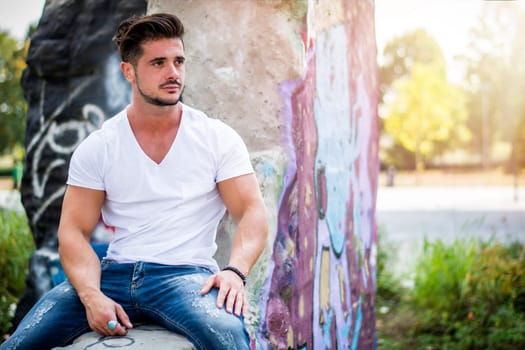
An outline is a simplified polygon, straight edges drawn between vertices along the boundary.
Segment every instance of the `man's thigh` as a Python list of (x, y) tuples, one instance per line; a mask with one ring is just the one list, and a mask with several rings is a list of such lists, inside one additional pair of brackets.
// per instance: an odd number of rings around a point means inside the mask
[(207, 295), (201, 295), (200, 291), (207, 278), (213, 273), (205, 268), (186, 266), (170, 267), (146, 264), (144, 278), (140, 286), (137, 300), (144, 313), (155, 322), (160, 324), (172, 330), (185, 335), (200, 349), (243, 349), (248, 348), (249, 339), (244, 327), (243, 319), (227, 312), (224, 307), (218, 308), (216, 304), (217, 298), (217, 290), (213, 289)]

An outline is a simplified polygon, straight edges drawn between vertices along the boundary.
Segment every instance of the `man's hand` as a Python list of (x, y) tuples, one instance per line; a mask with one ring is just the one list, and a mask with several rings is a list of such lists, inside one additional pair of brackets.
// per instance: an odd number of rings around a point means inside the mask
[(217, 307), (222, 308), (224, 304), (228, 313), (234, 312), (237, 316), (243, 315), (244, 318), (248, 310), (248, 305), (243, 282), (237, 274), (231, 271), (225, 270), (213, 275), (209, 277), (203, 285), (203, 287), (200, 292), (201, 295), (205, 295), (213, 288), (219, 288), (217, 299)]
[[(81, 299), (84, 304), (89, 325), (91, 329), (104, 336), (118, 335), (122, 336), (127, 334), (127, 329), (132, 328), (133, 326), (122, 306), (116, 303), (111, 299), (107, 297), (102, 293), (100, 291), (91, 293), (92, 294)], [(117, 321), (116, 325), (112, 330), (108, 324), (111, 321)]]

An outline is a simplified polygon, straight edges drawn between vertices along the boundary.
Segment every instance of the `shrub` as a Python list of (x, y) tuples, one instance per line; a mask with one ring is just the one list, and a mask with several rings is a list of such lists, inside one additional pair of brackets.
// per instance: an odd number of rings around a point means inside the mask
[[(459, 350), (504, 350), (525, 349), (525, 246), (519, 242), (506, 245), (490, 242), (482, 242), (462, 240), (457, 240), (448, 245), (441, 241), (431, 242), (425, 241), (422, 254), (416, 263), (414, 286), (413, 290), (390, 288), (385, 288), (389, 299), (396, 299), (400, 302), (386, 315), (378, 314), (378, 348), (391, 350), (398, 349)], [(380, 274), (384, 271), (381, 267), (380, 259), (389, 258), (378, 253), (378, 300), (382, 300), (385, 289), (381, 284), (385, 280)], [(390, 293), (399, 293), (398, 297), (392, 297)], [(388, 259), (381, 264), (388, 265)]]
[(25, 287), (25, 278), (27, 274), (28, 263), (31, 254), (35, 249), (32, 235), (25, 214), (21, 214), (14, 211), (0, 209), (0, 331), (3, 335), (9, 330), (14, 306)]
[(473, 349), (512, 349), (525, 348), (525, 310), (523, 301), (525, 297), (525, 247), (517, 242), (507, 246), (496, 244), (490, 246), (482, 247), (475, 258), (473, 267), (468, 277), (465, 298), (465, 303), (469, 309), (469, 322), (463, 322), (458, 329), (458, 339), (465, 343), (475, 343), (475, 346), (469, 345)]
[(523, 308), (523, 302), (525, 294), (525, 247), (517, 242), (506, 247), (499, 244), (471, 242), (458, 240), (449, 245), (439, 241), (432, 243), (425, 242), (424, 253), (417, 265), (413, 294), (414, 306), (421, 316), (420, 323), (413, 325), (413, 331), (418, 339), (426, 344), (441, 344), (439, 348), (456, 349), (495, 349), (499, 350), (525, 348), (525, 316)]
[(474, 262), (477, 267), (471, 271), (468, 277), (466, 300), (472, 308), (482, 302), (487, 310), (487, 314), (494, 314), (500, 305), (508, 303), (512, 304), (516, 303), (515, 307), (524, 311), (522, 301), (525, 294), (525, 248), (515, 243), (507, 247), (497, 244), (488, 247), (484, 247), (476, 257)]
[(440, 240), (430, 243), (425, 238), (423, 246), (423, 253), (416, 263), (413, 295), (413, 299), (417, 308), (425, 311), (423, 316), (424, 321), (421, 326), (425, 329), (430, 329), (439, 334), (446, 334), (455, 321), (463, 319), (468, 313), (464, 300), (466, 289), (467, 276), (472, 267), (476, 252), (476, 243), (458, 239), (448, 246)]

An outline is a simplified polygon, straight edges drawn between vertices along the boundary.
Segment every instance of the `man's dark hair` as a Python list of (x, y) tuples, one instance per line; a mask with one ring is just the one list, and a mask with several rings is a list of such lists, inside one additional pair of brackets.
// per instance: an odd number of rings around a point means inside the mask
[(135, 65), (143, 52), (141, 45), (146, 41), (150, 41), (168, 38), (178, 38), (183, 39), (184, 27), (181, 21), (175, 15), (164, 13), (159, 13), (140, 17), (134, 16), (129, 18), (121, 22), (113, 39), (118, 48), (122, 61)]

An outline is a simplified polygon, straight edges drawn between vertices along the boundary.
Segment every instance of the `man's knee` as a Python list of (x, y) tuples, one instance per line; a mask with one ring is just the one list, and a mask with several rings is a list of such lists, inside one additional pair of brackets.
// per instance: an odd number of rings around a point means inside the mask
[(223, 310), (220, 311), (223, 311), (223, 316), (218, 318), (209, 317), (204, 320), (202, 326), (203, 334), (215, 345), (215, 349), (249, 349), (249, 337), (244, 326), (242, 318), (227, 313)]

